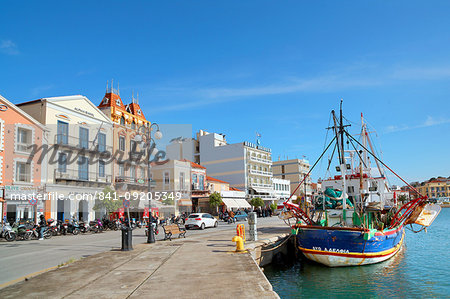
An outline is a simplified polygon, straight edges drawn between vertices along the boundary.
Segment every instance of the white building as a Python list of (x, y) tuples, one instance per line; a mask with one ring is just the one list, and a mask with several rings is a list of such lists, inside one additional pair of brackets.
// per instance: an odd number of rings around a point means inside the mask
[[(274, 176), (273, 181), (274, 197), (276, 201), (276, 203), (280, 204), (289, 198), (291, 194), (291, 188), (290, 181), (285, 179), (275, 178)], [(290, 199), (294, 201), (297, 197), (295, 195)]]
[(166, 149), (169, 159), (179, 159), (184, 158), (198, 163), (207, 168), (208, 175), (230, 183), (230, 186), (246, 192), (247, 199), (254, 197), (259, 197), (273, 200), (272, 169), (272, 158), (270, 149), (247, 142), (228, 144), (223, 134), (211, 133), (201, 130), (197, 134), (197, 139), (178, 139), (169, 144)]
[(112, 153), (112, 121), (103, 113), (86, 97), (79, 95), (68, 96), (45, 98), (23, 103), (18, 106), (49, 129), (48, 140), (49, 151), (46, 155), (43, 151), (39, 152), (45, 160), (41, 170), (47, 172), (47, 179), (45, 183), (45, 191), (51, 200), (51, 217), (60, 220), (70, 219), (74, 217), (80, 220), (95, 220), (94, 208), (95, 200), (105, 187), (111, 185), (112, 171), (112, 164), (109, 157), (100, 153)]

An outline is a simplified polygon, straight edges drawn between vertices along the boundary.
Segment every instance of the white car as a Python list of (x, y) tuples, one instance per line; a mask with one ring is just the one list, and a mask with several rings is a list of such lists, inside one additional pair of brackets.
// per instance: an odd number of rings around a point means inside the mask
[(194, 213), (190, 215), (189, 216), (185, 222), (185, 227), (186, 229), (195, 228), (199, 228), (203, 230), (204, 228), (209, 227), (217, 227), (218, 225), (218, 221), (211, 214), (205, 213)]

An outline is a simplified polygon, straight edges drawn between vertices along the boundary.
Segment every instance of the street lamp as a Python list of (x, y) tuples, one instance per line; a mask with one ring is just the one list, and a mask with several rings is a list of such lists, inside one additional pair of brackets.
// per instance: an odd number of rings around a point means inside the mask
[[(137, 133), (134, 139), (137, 143), (141, 144), (141, 146), (147, 150), (147, 170), (148, 192), (151, 192), (151, 179), (150, 181), (151, 173), (151, 168), (150, 161), (152, 146), (152, 140), (154, 144), (154, 139), (150, 136), (154, 126), (156, 127), (156, 131), (154, 134), (155, 139), (159, 140), (163, 136), (159, 128), (159, 124), (153, 123), (149, 126), (145, 126), (143, 125), (138, 128)], [(153, 228), (151, 223), (149, 223), (148, 228), (147, 243), (155, 243), (155, 237)], [(151, 212), (151, 199), (149, 199), (149, 217)], [(145, 137), (145, 142), (143, 137), (143, 136)]]

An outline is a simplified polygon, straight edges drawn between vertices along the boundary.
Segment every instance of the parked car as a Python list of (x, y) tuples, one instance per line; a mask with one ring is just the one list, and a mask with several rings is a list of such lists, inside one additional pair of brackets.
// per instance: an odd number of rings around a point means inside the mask
[(235, 214), (235, 220), (238, 221), (242, 221), (240, 220), (247, 221), (248, 216), (246, 212), (242, 211), (237, 211)]
[(189, 216), (185, 222), (185, 227), (186, 229), (197, 228), (203, 229), (207, 227), (217, 227), (218, 225), (218, 221), (211, 214), (205, 213), (194, 213), (190, 215)]

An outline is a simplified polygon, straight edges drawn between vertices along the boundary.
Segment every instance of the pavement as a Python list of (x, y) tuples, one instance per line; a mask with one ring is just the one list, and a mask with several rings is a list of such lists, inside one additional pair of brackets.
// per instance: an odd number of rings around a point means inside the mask
[[(28, 241), (20, 241), (8, 242), (4, 239), (0, 239), (0, 279), (0, 288), (13, 281), (22, 279), (33, 274), (39, 273), (43, 270), (53, 268), (65, 263), (70, 260), (76, 260), (121, 247), (121, 231), (104, 231), (106, 232), (95, 234), (80, 234), (76, 236), (70, 235), (53, 237), (49, 239), (41, 241), (36, 240)], [(133, 244), (146, 243), (145, 229), (133, 229)], [(220, 222), (219, 227), (214, 230), (218, 231), (227, 230), (233, 230), (235, 226)], [(212, 232), (210, 228), (205, 230), (190, 230), (188, 235), (208, 234)], [(162, 240), (164, 236), (162, 228), (160, 228), (160, 234), (156, 236), (158, 240)]]
[[(160, 241), (153, 244), (136, 244), (133, 251), (125, 252), (116, 249), (93, 255), (6, 287), (0, 290), (0, 298), (135, 298), (139, 297), (152, 298), (182, 297), (209, 298), (227, 298), (231, 297), (250, 298), (279, 298), (257, 264), (249, 253), (234, 253), (235, 246), (231, 239), (235, 234), (235, 225), (230, 225), (220, 229), (207, 229), (201, 234), (189, 230), (185, 239), (175, 239), (171, 241)], [(258, 233), (261, 240), (270, 240), (290, 230), (280, 219), (273, 218), (258, 219)], [(251, 242), (247, 242), (246, 247), (254, 247)]]

